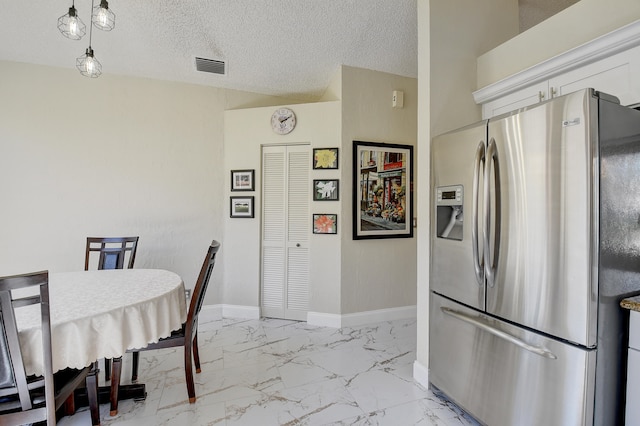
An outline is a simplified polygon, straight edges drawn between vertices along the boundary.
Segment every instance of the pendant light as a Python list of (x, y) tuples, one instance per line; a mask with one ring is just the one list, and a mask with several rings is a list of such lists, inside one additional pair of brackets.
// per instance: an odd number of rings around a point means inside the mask
[[(85, 54), (81, 56), (76, 59), (76, 67), (80, 72), (84, 76), (92, 78), (96, 78), (100, 76), (102, 72), (102, 67), (99, 61), (95, 58), (93, 50), (91, 46), (92, 36), (92, 30), (93, 26), (91, 25), (89, 35), (89, 46), (86, 50)], [(92, 10), (93, 8), (93, 0), (92, 1)]]
[(86, 27), (82, 20), (77, 16), (77, 10), (75, 9), (74, 2), (72, 2), (72, 5), (69, 9), (68, 13), (62, 16), (58, 20), (58, 24), (57, 26), (61, 33), (66, 37), (73, 40), (80, 40), (86, 33)]
[(76, 67), (80, 72), (84, 76), (92, 78), (96, 78), (100, 76), (102, 72), (102, 67), (100, 62), (96, 59), (95, 59), (93, 50), (90, 45), (86, 50), (86, 53), (80, 57), (76, 58)]
[(107, 0), (101, 0), (100, 5), (93, 8), (92, 21), (94, 26), (104, 31), (111, 31), (115, 26), (115, 14), (109, 9)]
[[(91, 22), (89, 34), (89, 45), (84, 54), (76, 59), (76, 67), (82, 75), (92, 78), (96, 78), (102, 74), (102, 65), (95, 57), (91, 44), (92, 40), (92, 30), (94, 26), (99, 29), (105, 31), (111, 31), (115, 26), (115, 14), (109, 8), (107, 0), (100, 0), (100, 4), (94, 7), (96, 0), (91, 0)], [(80, 40), (86, 33), (86, 26), (78, 16), (75, 7), (75, 1), (73, 0), (69, 12), (58, 19), (58, 28), (64, 36), (74, 40)]]

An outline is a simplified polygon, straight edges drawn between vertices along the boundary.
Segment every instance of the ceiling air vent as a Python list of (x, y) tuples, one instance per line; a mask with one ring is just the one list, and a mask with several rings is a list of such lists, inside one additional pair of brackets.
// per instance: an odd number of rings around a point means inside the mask
[(196, 65), (196, 69), (199, 71), (212, 73), (216, 74), (225, 75), (225, 62), (211, 59), (196, 57), (195, 59)]

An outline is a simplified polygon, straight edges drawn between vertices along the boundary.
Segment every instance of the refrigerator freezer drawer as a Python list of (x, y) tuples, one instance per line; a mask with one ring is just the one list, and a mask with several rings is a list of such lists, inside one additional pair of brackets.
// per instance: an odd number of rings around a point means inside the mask
[(593, 409), (596, 352), (560, 342), (487, 316), (432, 293), (430, 309), (430, 382), (482, 423), (493, 426), (530, 425), (586, 425), (593, 423)]

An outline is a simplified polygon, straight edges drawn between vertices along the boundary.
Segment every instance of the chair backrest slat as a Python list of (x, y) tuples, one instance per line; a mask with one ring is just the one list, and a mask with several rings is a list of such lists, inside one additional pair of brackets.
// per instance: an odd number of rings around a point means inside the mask
[(17, 325), (11, 299), (10, 291), (0, 291), (0, 309), (3, 313), (3, 328), (7, 344), (8, 354), (7, 352), (8, 360), (12, 367), (13, 379), (13, 385), (19, 396), (22, 411), (32, 409), (32, 403), (29, 392), (25, 370), (22, 361), (22, 355), (17, 334)]
[(85, 270), (89, 270), (89, 264), (91, 253), (95, 252), (99, 253), (97, 269), (123, 269), (125, 266), (125, 259), (128, 252), (128, 260), (125, 268), (132, 269), (134, 264), (139, 237), (87, 237), (85, 257)]
[(198, 315), (202, 307), (204, 298), (211, 276), (213, 268), (215, 264), (216, 256), (220, 248), (220, 243), (214, 239), (209, 248), (201, 269), (193, 291), (188, 312), (186, 325), (187, 329), (187, 333), (192, 334), (197, 327), (197, 323)]
[[(51, 338), (49, 304), (48, 277), (48, 271), (0, 278), (0, 316), (1, 320), (0, 356), (3, 367), (2, 376), (2, 392), (3, 396), (14, 395), (19, 399), (22, 411), (32, 410), (34, 404), (30, 390), (44, 386), (46, 409), (42, 409), (26, 414), (27, 418), (37, 417), (41, 420), (55, 419), (55, 403), (51, 353)], [(39, 303), (42, 323), (42, 335), (44, 370), (44, 380), (37, 384), (33, 382), (28, 383), (18, 336), (18, 331), (14, 308), (23, 307)], [(36, 286), (38, 295), (32, 295), (13, 299), (12, 290)], [(5, 370), (5, 366), (10, 366), (11, 372)]]
[(0, 319), (2, 327), (0, 331), (1, 334), (0, 339), (0, 396), (6, 393), (15, 393), (16, 383), (15, 376), (13, 372), (13, 367), (9, 350), (9, 344), (7, 340), (7, 335), (4, 324), (5, 322), (5, 317), (2, 313), (4, 310), (4, 304), (0, 304)]

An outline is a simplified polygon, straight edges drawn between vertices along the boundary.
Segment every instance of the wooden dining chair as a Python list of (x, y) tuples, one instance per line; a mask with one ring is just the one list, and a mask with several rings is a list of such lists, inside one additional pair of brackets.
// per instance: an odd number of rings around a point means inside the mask
[[(95, 266), (97, 270), (108, 269), (123, 269), (125, 265), (127, 269), (133, 269), (139, 237), (88, 237), (86, 242), (85, 261), (85, 270), (89, 270), (90, 264)], [(137, 381), (137, 374), (139, 358), (138, 354), (133, 352), (132, 382)], [(111, 359), (105, 359), (105, 380), (111, 380)], [(97, 256), (97, 262), (94, 260)]]
[[(93, 365), (80, 370), (66, 369), (53, 374), (48, 281), (48, 271), (32, 273), (0, 278), (0, 425), (20, 425), (46, 421), (47, 425), (56, 425), (56, 412), (65, 403), (72, 404), (74, 391), (84, 382), (86, 384), (93, 425), (100, 425), (98, 401), (98, 386)], [(42, 376), (28, 376), (25, 371), (23, 356), (19, 342), (15, 312), (15, 308), (26, 308), (37, 303), (40, 307), (42, 330), (43, 366), (44, 372)], [(12, 289), (37, 288), (38, 292), (12, 298)], [(66, 406), (69, 410), (75, 411), (75, 407)]]
[(89, 270), (89, 266), (92, 253), (98, 253), (98, 257), (96, 269), (124, 269), (125, 261), (128, 269), (133, 268), (139, 236), (135, 237), (88, 237), (86, 242), (85, 263), (85, 270)]
[[(176, 347), (184, 347), (184, 355), (185, 373), (189, 402), (193, 404), (196, 400), (193, 372), (193, 363), (197, 374), (201, 372), (197, 340), (198, 317), (211, 276), (217, 254), (220, 248), (220, 243), (214, 239), (209, 247), (194, 288), (189, 305), (186, 322), (182, 324), (181, 329), (175, 331), (169, 336), (136, 351), (143, 351)], [(111, 384), (112, 406), (112, 412), (115, 404), (115, 412), (117, 412), (117, 399), (118, 383), (116, 383), (121, 367), (121, 360), (114, 360), (113, 376)]]

